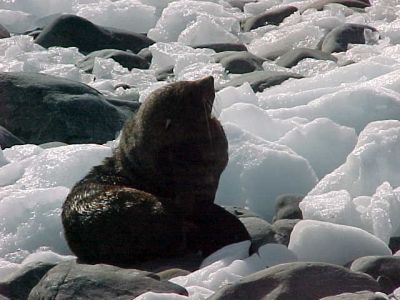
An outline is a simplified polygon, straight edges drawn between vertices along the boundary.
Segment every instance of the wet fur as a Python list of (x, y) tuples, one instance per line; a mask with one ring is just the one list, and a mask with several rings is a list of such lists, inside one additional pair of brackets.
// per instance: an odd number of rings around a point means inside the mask
[(117, 265), (124, 265), (156, 258), (175, 256), (200, 250), (201, 244), (196, 239), (196, 234), (191, 235), (191, 231), (196, 232), (202, 214), (216, 210), (220, 213), (213, 203), (220, 176), (228, 161), (227, 142), (223, 129), (219, 122), (210, 115), (214, 97), (213, 77), (209, 77), (198, 81), (173, 83), (152, 93), (138, 111), (136, 116), (127, 121), (123, 128), (119, 146), (112, 157), (106, 159), (102, 165), (94, 167), (89, 174), (74, 186), (63, 205), (62, 220), (67, 241), (72, 251), (83, 261), (89, 263), (109, 263)]

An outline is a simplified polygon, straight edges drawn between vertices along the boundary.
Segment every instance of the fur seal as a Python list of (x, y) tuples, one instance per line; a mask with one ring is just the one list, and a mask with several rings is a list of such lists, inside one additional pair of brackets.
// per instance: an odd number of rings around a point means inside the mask
[[(136, 114), (125, 123), (121, 134), (120, 143), (112, 157), (106, 159), (102, 165), (94, 167), (89, 174), (73, 187), (63, 206), (62, 217), (66, 240), (71, 249), (81, 261), (88, 263), (108, 263), (116, 265), (131, 265), (135, 263), (153, 259), (177, 256), (198, 251), (201, 244), (195, 237), (208, 237), (197, 230), (202, 226), (211, 231), (216, 229), (210, 225), (217, 214), (226, 219), (226, 215), (213, 203), (220, 176), (228, 161), (228, 143), (221, 124), (211, 114), (215, 94), (213, 77), (208, 77), (197, 81), (181, 81), (163, 87), (153, 92), (142, 105)], [(207, 245), (209, 253), (229, 243), (246, 239), (248, 235), (242, 232), (235, 238), (223, 241), (224, 245)], [(203, 220), (198, 216), (212, 212)], [(192, 230), (197, 233), (191, 235)]]

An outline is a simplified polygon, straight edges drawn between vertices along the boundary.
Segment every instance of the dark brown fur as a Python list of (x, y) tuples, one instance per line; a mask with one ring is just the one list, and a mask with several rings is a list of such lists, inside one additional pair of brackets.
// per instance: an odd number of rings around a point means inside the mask
[(119, 146), (111, 158), (107, 158), (102, 165), (94, 167), (86, 177), (76, 184), (68, 196), (63, 206), (62, 217), (66, 239), (72, 251), (84, 262), (93, 263), (101, 262), (121, 265), (163, 257), (175, 256), (198, 250), (199, 241), (194, 241), (192, 246), (187, 243), (194, 238), (186, 236), (191, 229), (196, 230), (196, 221), (201, 223), (199, 215), (208, 211), (220, 211), (212, 207), (220, 175), (228, 162), (227, 142), (223, 129), (219, 122), (210, 115), (214, 97), (213, 77), (208, 77), (199, 81), (173, 83), (152, 93), (138, 111), (136, 116), (127, 121), (123, 128)]

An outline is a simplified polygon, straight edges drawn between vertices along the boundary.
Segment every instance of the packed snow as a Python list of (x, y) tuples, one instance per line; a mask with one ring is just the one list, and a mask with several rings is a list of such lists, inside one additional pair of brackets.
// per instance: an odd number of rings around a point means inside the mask
[[(276, 198), (282, 194), (297, 194), (306, 196), (300, 205), (304, 219), (295, 226), (288, 248), (276, 244), (263, 245), (255, 254), (248, 255), (249, 241), (227, 246), (207, 259), (201, 269), (189, 275), (170, 280), (187, 288), (191, 299), (205, 299), (221, 286), (274, 264), (293, 261), (323, 261), (342, 265), (360, 256), (391, 254), (387, 245), (391, 236), (400, 236), (400, 47), (400, 5), (398, 1), (376, 0), (362, 13), (337, 4), (328, 6), (322, 11), (310, 9), (301, 14), (295, 13), (278, 26), (269, 25), (246, 33), (240, 33), (240, 20), (280, 4), (297, 3), (289, 0), (268, 0), (245, 4), (243, 13), (224, 1), (88, 0), (5, 0), (0, 2), (0, 21), (12, 34), (11, 38), (0, 39), (0, 71), (40, 72), (80, 81), (93, 87), (108, 96), (121, 99), (144, 99), (151, 91), (165, 84), (156, 80), (157, 71), (172, 67), (177, 80), (192, 80), (213, 74), (218, 88), (232, 78), (214, 58), (215, 51), (189, 47), (214, 42), (247, 43), (250, 52), (270, 59), (296, 47), (315, 47), (328, 30), (345, 23), (365, 24), (376, 27), (380, 36), (367, 32), (367, 44), (351, 46), (346, 52), (335, 53), (338, 62), (307, 59), (290, 69), (279, 67), (268, 61), (262, 65), (267, 70), (278, 68), (302, 74), (305, 78), (288, 80), (277, 86), (255, 93), (247, 82), (238, 88), (227, 87), (217, 92), (213, 111), (223, 124), (229, 143), (229, 163), (221, 178), (216, 198), (217, 204), (247, 207), (268, 221), (272, 220)], [(62, 203), (72, 186), (93, 167), (112, 154), (115, 141), (102, 145), (65, 145), (46, 149), (36, 145), (22, 145), (0, 150), (0, 278), (34, 260), (59, 261), (72, 258), (63, 236), (60, 215)], [(32, 37), (20, 34), (48, 23), (56, 14), (72, 12), (100, 25), (146, 33), (157, 42), (149, 48), (154, 59), (149, 70), (127, 69), (111, 59), (96, 59), (93, 74), (88, 74), (74, 65), (85, 57), (75, 48), (53, 47), (46, 49), (34, 43)], [(149, 292), (136, 299), (188, 299), (184, 296), (157, 294)], [(129, 84), (129, 89), (113, 88), (119, 83)]]

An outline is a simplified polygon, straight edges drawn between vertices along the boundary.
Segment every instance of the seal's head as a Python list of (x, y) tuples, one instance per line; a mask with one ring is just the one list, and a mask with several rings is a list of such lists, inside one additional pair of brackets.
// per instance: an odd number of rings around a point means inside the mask
[(192, 210), (197, 204), (201, 205), (213, 203), (220, 175), (228, 162), (228, 146), (225, 134), (219, 122), (211, 114), (215, 93), (213, 76), (195, 81), (183, 81), (170, 84), (155, 91), (147, 98), (135, 116), (125, 124), (122, 132), (119, 150), (120, 154), (127, 163), (131, 164), (132, 172), (141, 177), (142, 182), (148, 182), (149, 186), (142, 186), (143, 189), (156, 195), (168, 197), (175, 200), (177, 205), (187, 211)]

